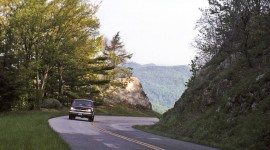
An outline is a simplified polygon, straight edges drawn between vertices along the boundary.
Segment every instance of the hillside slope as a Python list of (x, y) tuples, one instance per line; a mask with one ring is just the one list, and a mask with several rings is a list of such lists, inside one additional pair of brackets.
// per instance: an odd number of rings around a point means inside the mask
[(270, 149), (270, 48), (269, 46), (258, 53), (251, 55), (252, 63), (253, 68), (247, 64), (244, 55), (233, 55), (230, 57), (219, 56), (215, 57), (201, 69), (182, 96), (175, 104), (174, 108), (165, 113), (162, 118), (160, 125), (156, 126), (156, 129), (170, 133), (177, 137), (184, 137), (193, 141), (220, 147), (224, 149)]
[(173, 136), (179, 138), (210, 145), (225, 149), (251, 149), (257, 150), (261, 149), (266, 150), (270, 150), (270, 0), (255, 1), (243, 0), (219, 1), (209, 1), (209, 8), (204, 11), (204, 15), (201, 20), (200, 37), (197, 38), (197, 46), (200, 51), (197, 60), (201, 60), (205, 63), (197, 63), (195, 58), (192, 62), (193, 75), (189, 83), (187, 89), (176, 103), (174, 107), (164, 114), (160, 123), (154, 127), (157, 130)]
[(139, 78), (143, 86), (144, 90), (147, 95), (153, 106), (153, 110), (162, 113), (169, 109), (170, 108), (172, 108), (176, 100), (181, 96), (183, 92), (186, 88), (185, 85), (191, 75), (189, 66), (159, 66), (152, 64), (141, 65), (136, 63), (130, 63), (125, 66), (133, 68), (133, 76)]
[[(252, 68), (242, 67), (241, 61), (233, 64), (228, 68), (220, 70), (222, 63), (220, 65), (210, 64), (203, 68), (200, 73), (171, 110), (164, 114), (161, 120), (161, 124), (158, 128), (174, 134), (177, 133), (177, 136), (182, 137), (187, 137), (197, 142), (218, 146), (225, 144), (225, 149), (246, 149), (260, 149), (270, 148), (270, 65), (269, 61), (263, 65), (259, 68)], [(270, 59), (270, 54), (268, 49), (267, 56)]]

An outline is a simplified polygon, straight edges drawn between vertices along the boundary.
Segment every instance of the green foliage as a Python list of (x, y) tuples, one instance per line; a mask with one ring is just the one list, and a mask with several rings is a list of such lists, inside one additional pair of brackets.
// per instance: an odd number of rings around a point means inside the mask
[(209, 145), (223, 149), (270, 149), (269, 143), (270, 103), (269, 95), (270, 89), (270, 77), (269, 62), (270, 55), (269, 50), (270, 44), (269, 40), (270, 30), (269, 26), (270, 8), (270, 2), (267, 0), (256, 1), (248, 0), (233, 0), (229, 1), (223, 0), (211, 0), (209, 3), (209, 8), (203, 11), (203, 16), (199, 23), (201, 33), (196, 41), (197, 47), (200, 51), (197, 58), (192, 62), (193, 68), (199, 68), (199, 70), (194, 70), (192, 81), (188, 83), (188, 87), (179, 100), (176, 102), (174, 107), (163, 114), (160, 124), (145, 129), (168, 135), (175, 138), (182, 139), (198, 143)]
[(269, 44), (269, 37), (270, 33), (269, 28), (270, 22), (269, 9), (269, 5), (270, 5), (268, 0), (233, 0), (229, 1), (225, 0), (210, 0), (209, 3), (209, 9), (202, 10), (203, 15), (197, 24), (200, 34), (196, 39), (194, 44), (198, 51), (198, 57), (200, 61), (196, 63), (197, 67), (203, 65), (214, 57), (218, 57), (218, 55), (231, 55), (240, 54), (244, 56), (245, 60), (245, 65), (249, 67), (256, 67), (253, 61), (252, 55), (259, 55), (263, 54), (260, 51), (267, 48)]
[[(104, 41), (103, 37), (98, 34), (99, 22), (95, 15), (98, 8), (98, 6), (79, 0), (56, 0), (48, 1), (16, 0), (12, 1), (4, 0), (0, 2), (0, 9), (1, 13), (0, 18), (0, 75), (4, 80), (0, 82), (2, 86), (0, 98), (0, 103), (4, 107), (0, 107), (0, 111), (14, 109), (23, 109), (28, 108), (35, 109), (39, 109), (43, 98), (52, 97), (59, 98), (63, 104), (69, 103), (65, 100), (75, 96), (96, 99), (100, 99), (107, 93), (102, 93), (107, 88), (112, 85), (117, 78), (130, 76), (132, 72), (120, 66), (133, 55), (127, 53), (118, 33), (112, 38), (111, 45), (107, 45)], [(67, 93), (75, 93), (73, 96)]]
[(0, 112), (3, 111), (8, 111), (10, 110), (12, 105), (13, 105), (14, 101), (16, 101), (17, 97), (15, 93), (15, 90), (16, 86), (14, 80), (10, 78), (10, 77), (7, 72), (2, 70), (5, 70), (1, 68), (0, 70), (4, 71), (0, 74)]
[[(18, 0), (16, 1), (1, 1), (1, 7), (0, 7), (2, 14), (0, 17), (1, 31), (2, 29), (1, 36), (3, 40), (0, 44), (3, 60), (1, 65), (5, 68), (11, 66), (18, 74), (14, 77), (18, 76), (18, 81), (21, 85), (16, 90), (19, 97), (22, 95), (29, 95), (29, 98), (34, 99), (34, 101), (29, 101), (37, 108), (38, 108), (47, 88), (47, 83), (50, 82), (53, 73), (62, 77), (63, 72), (59, 72), (65, 67), (62, 65), (74, 65), (74, 62), (70, 61), (74, 58), (74, 53), (80, 48), (89, 44), (89, 40), (95, 38), (95, 33), (98, 27), (98, 21), (94, 18), (95, 6), (81, 2), (77, 0), (71, 1), (64, 0), (47, 2), (45, 1), (24, 1)], [(63, 86), (63, 80), (58, 79), (58, 86)], [(92, 49), (88, 49), (92, 53), (97, 53)], [(12, 56), (13, 59), (8, 59)]]
[(117, 32), (110, 41), (106, 39), (105, 40), (105, 47), (100, 58), (104, 60), (105, 60), (105, 69), (106, 67), (104, 74), (106, 74), (104, 78), (110, 81), (108, 85), (101, 88), (99, 87), (101, 90), (102, 95), (104, 95), (103, 98), (110, 96), (111, 94), (107, 89), (111, 87), (117, 88), (121, 88), (127, 84), (128, 80), (122, 83), (119, 79), (123, 78), (127, 78), (129, 79), (132, 75), (131, 69), (127, 68), (123, 67), (123, 66), (126, 62), (126, 61), (132, 57), (132, 54), (128, 53), (125, 49), (123, 42), (121, 40), (120, 34), (121, 33)]
[(42, 102), (41, 106), (42, 108), (53, 109), (58, 109), (62, 108), (62, 105), (57, 99), (49, 98), (47, 99), (46, 99)]

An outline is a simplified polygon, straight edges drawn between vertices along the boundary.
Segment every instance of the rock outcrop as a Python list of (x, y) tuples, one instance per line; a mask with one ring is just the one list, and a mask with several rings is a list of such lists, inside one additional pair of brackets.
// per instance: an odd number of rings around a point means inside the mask
[(105, 102), (110, 103), (125, 103), (130, 106), (137, 109), (143, 109), (152, 110), (152, 106), (147, 96), (144, 91), (142, 86), (138, 78), (134, 77), (131, 77), (131, 78), (128, 82), (127, 79), (122, 79), (122, 82), (127, 82), (127, 84), (125, 88), (123, 88), (115, 90), (110, 98), (106, 98), (105, 101)]
[(163, 131), (167, 133), (175, 133), (180, 137), (187, 137), (195, 141), (199, 140), (204, 144), (204, 140), (213, 141), (217, 144), (230, 143), (229, 147), (225, 147), (224, 149), (270, 149), (270, 94), (270, 68), (269, 70), (270, 61), (266, 62), (263, 58), (266, 54), (268, 59), (270, 57), (269, 49), (265, 49), (262, 56), (252, 56), (252, 63), (254, 67), (249, 67), (245, 55), (223, 56), (223, 59), (218, 59), (215, 57), (200, 70), (193, 80), (188, 83), (188, 87), (179, 100), (175, 103), (174, 107), (162, 115), (158, 128), (162, 128)]

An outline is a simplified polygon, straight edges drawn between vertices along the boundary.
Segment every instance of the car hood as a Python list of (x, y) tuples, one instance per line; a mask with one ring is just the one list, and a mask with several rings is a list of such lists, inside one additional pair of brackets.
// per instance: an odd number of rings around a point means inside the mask
[(89, 109), (94, 107), (89, 106), (75, 105), (70, 106), (73, 107), (76, 109)]

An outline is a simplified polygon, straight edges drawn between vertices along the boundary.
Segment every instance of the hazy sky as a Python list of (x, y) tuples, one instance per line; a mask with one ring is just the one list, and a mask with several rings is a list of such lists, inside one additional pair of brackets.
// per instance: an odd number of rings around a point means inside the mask
[(195, 52), (194, 48), (192, 48), (191, 43), (198, 32), (194, 30), (196, 21), (200, 18), (201, 14), (198, 8), (205, 8), (207, 5), (207, 0), (103, 0), (103, 1), (97, 15), (100, 20), (101, 25), (100, 32), (110, 39), (119, 31), (125, 46), (126, 50), (133, 54), (132, 61), (142, 64), (153, 63), (160, 65), (185, 65), (190, 64), (191, 59), (193, 59)]

